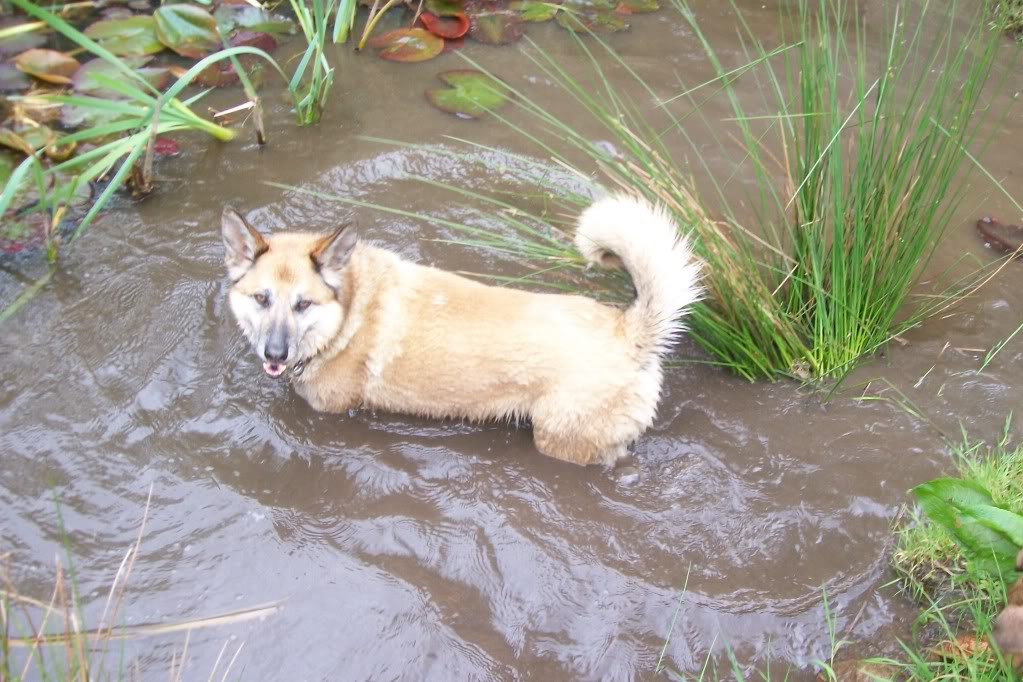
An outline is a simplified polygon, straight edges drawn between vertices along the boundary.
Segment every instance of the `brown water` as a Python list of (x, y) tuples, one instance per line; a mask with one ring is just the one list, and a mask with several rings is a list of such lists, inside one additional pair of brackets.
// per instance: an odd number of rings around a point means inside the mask
[[(681, 596), (683, 601), (664, 659), (675, 669), (697, 673), (708, 653), (723, 664), (726, 645), (743, 662), (812, 677), (813, 660), (830, 653), (821, 594), (826, 589), (841, 638), (863, 642), (870, 652), (891, 652), (913, 611), (889, 588), (885, 554), (890, 525), (910, 486), (952, 467), (938, 431), (994, 440), (1023, 393), (1023, 340), (1009, 346), (979, 375), (979, 354), (1023, 321), (1023, 264), (1013, 264), (978, 296), (905, 337), (905, 342), (859, 372), (830, 404), (789, 383), (751, 385), (709, 367), (691, 364), (670, 372), (658, 423), (634, 448), (640, 481), (628, 486), (600, 468), (578, 468), (538, 456), (526, 429), (435, 422), (367, 412), (341, 417), (316, 414), (285, 385), (266, 378), (227, 314), (218, 220), (224, 202), (243, 208), (260, 227), (326, 229), (354, 216), (364, 236), (419, 261), (474, 271), (516, 270), (493, 256), (429, 240), (452, 235), (419, 221), (317, 201), (261, 185), (269, 178), (427, 214), (470, 218), (472, 207), (408, 179), (417, 175), (484, 189), (507, 178), (464, 162), (358, 140), (360, 134), (433, 142), (450, 133), (507, 149), (527, 150), (496, 122), (463, 123), (426, 106), (418, 94), (437, 71), (464, 65), (454, 54), (423, 65), (398, 66), (340, 49), (338, 82), (320, 127), (295, 129), (283, 104), (270, 111), (271, 145), (260, 151), (249, 139), (225, 146), (196, 143), (181, 158), (160, 163), (161, 189), (152, 199), (107, 212), (67, 256), (50, 286), (0, 331), (5, 363), (0, 398), (0, 552), (11, 552), (15, 581), (24, 592), (46, 599), (60, 542), (51, 491), (60, 497), (89, 621), (97, 619), (115, 569), (135, 535), (151, 484), (155, 495), (124, 611), (128, 624), (198, 617), (279, 599), (283, 609), (262, 621), (197, 631), (190, 637), (184, 679), (205, 679), (224, 643), (246, 643), (232, 671), (245, 679), (650, 679)], [(707, 79), (710, 67), (677, 14), (669, 10), (633, 20), (634, 30), (610, 42), (664, 93)], [(941, 253), (945, 262), (967, 251), (989, 258), (971, 225), (982, 213), (1018, 218), (977, 179)], [(520, 52), (468, 44), (465, 51), (558, 110), (570, 111)], [(1015, 116), (997, 130), (983, 163), (1020, 197), (1023, 123)], [(147, 678), (163, 679), (184, 637), (170, 634), (125, 645)], [(694, 10), (716, 46), (735, 57), (735, 23), (719, 3), (699, 2)], [(892, 383), (931, 421), (920, 421), (888, 403), (857, 401), (869, 379), (873, 396)], [(541, 25), (529, 33), (571, 67), (578, 57), (557, 27)], [(0, 265), (0, 301), (40, 268), (23, 260)], [(777, 33), (777, 7), (755, 5), (751, 18), (769, 43)], [(1001, 105), (1023, 86), (1018, 73), (991, 102)], [(732, 161), (710, 146), (704, 155), (726, 174)]]

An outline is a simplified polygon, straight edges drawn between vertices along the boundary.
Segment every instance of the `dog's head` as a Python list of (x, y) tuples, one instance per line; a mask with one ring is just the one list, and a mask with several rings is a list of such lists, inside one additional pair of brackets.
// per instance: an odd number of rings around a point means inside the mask
[(289, 367), (310, 359), (325, 347), (340, 332), (345, 313), (340, 294), (344, 284), (344, 270), (357, 243), (356, 231), (346, 226), (326, 236), (306, 233), (290, 232), (264, 237), (231, 208), (225, 208), (221, 219), (227, 271), (232, 283), (229, 295), (230, 306), (242, 330), (262, 360), (265, 372), (272, 377), (282, 376)]

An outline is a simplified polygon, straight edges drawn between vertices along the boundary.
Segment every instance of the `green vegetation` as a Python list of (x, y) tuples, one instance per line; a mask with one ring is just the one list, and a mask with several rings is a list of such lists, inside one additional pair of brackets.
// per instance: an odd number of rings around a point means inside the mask
[[(117, 567), (113, 568), (113, 579), (98, 625), (91, 628), (86, 625), (72, 557), (70, 538), (65, 530), (59, 504), (56, 509), (67, 569), (58, 560), (52, 592), (48, 600), (36, 599), (18, 592), (7, 566), (0, 564), (0, 680), (15, 682), (23, 680), (109, 680), (134, 679), (127, 669), (123, 648), (114, 647), (115, 643), (161, 635), (181, 634), (184, 638), (180, 659), (172, 663), (168, 678), (181, 681), (187, 652), (188, 632), (261, 618), (276, 612), (278, 604), (272, 603), (215, 615), (169, 623), (157, 623), (128, 626), (117, 624), (121, 619), (130, 577), (138, 558), (149, 508), (148, 499), (137, 537)], [(226, 641), (208, 679), (220, 673), (226, 680), (245, 642), (239, 644), (231, 654)]]
[[(699, 254), (707, 263), (704, 282), (710, 295), (692, 312), (691, 335), (721, 364), (748, 378), (789, 376), (810, 379), (839, 376), (902, 331), (948, 305), (969, 286), (963, 280), (917, 303), (908, 301), (961, 198), (967, 148), (975, 146), (982, 115), (980, 95), (989, 78), (996, 42), (977, 21), (965, 35), (951, 17), (905, 16), (896, 7), (881, 64), (870, 67), (861, 20), (841, 1), (800, 2), (797, 37), (774, 50), (762, 45), (743, 22), (747, 63), (731, 68), (721, 62), (685, 4), (678, 5), (715, 68), (718, 77), (665, 100), (601, 39), (593, 49), (580, 38), (579, 46), (589, 58), (596, 88), (573, 77), (551, 56), (536, 48), (528, 54), (537, 68), (578, 106), (578, 115), (563, 119), (520, 91), (515, 99), (528, 120), (494, 114), (558, 163), (585, 180), (596, 166), (606, 187), (634, 192), (667, 206), (684, 229), (696, 235)], [(705, 164), (685, 125), (688, 115), (701, 119), (709, 140), (726, 149), (736, 138), (757, 190), (749, 194), (731, 188), (728, 179), (713, 179), (720, 218), (700, 196), (685, 163)], [(473, 235), (466, 243), (494, 248), (559, 267), (579, 264), (567, 241), (542, 228), (545, 217), (520, 213), (513, 223), (496, 214), (518, 234)], [(727, 121), (707, 121), (695, 95), (710, 86), (727, 99), (734, 115)], [(604, 61), (628, 74), (633, 86), (661, 105), (650, 113), (608, 80)], [(590, 194), (555, 189), (550, 201), (555, 210), (571, 214), (590, 201)], [(740, 96), (733, 83), (753, 78), (763, 102), (753, 115), (747, 92)], [(601, 127), (614, 149), (579, 128), (584, 116)], [(925, 40), (922, 24), (940, 24), (938, 38)], [(672, 112), (683, 101), (692, 105), (684, 115)]]
[[(919, 599), (932, 598), (941, 593), (958, 588), (972, 579), (968, 571), (968, 560), (947, 524), (931, 519), (920, 509), (914, 507), (909, 525), (897, 531), (897, 547), (893, 557), (893, 566), (913, 595)], [(1001, 442), (990, 448), (980, 443), (971, 443), (965, 439), (954, 451), (961, 480), (986, 490), (997, 505), (1017, 514), (1023, 514), (1023, 447), (1011, 448), (1004, 437)]]
[(994, 0), (992, 3), (994, 15), (993, 25), (997, 29), (1003, 30), (1017, 40), (1023, 42), (1023, 0)]
[[(318, 123), (333, 80), (333, 69), (329, 64), (324, 53), (330, 14), (334, 10), (335, 0), (311, 0), (311, 8), (302, 0), (289, 0), (307, 42), (307, 47), (294, 73), (289, 85), (292, 92), (297, 93), (296, 114), (299, 125)], [(335, 33), (344, 22), (339, 14), (335, 22)], [(354, 12), (354, 3), (348, 2), (352, 7)]]

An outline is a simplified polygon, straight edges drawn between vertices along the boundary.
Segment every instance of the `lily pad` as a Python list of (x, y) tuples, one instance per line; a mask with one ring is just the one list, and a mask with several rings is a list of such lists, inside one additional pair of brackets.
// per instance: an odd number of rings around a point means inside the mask
[(274, 15), (263, 9), (244, 4), (245, 5), (221, 5), (215, 10), (213, 15), (218, 25), (226, 32), (239, 28), (262, 33), (285, 33), (292, 34), (296, 32), (296, 26), (294, 22), (286, 18)]
[(32, 82), (30, 78), (16, 68), (14, 64), (3, 61), (0, 65), (0, 92), (16, 92), (25, 90), (30, 87)]
[[(96, 76), (108, 79), (117, 80), (123, 78), (121, 72), (111, 64), (101, 59), (94, 59), (82, 65), (72, 78), (72, 87), (78, 92), (112, 99), (123, 98), (121, 94), (104, 86)], [(141, 68), (148, 60), (144, 56), (124, 57), (124, 63), (132, 68), (158, 90), (162, 90), (168, 85), (170, 78), (169, 70), (165, 67), (159, 67)]]
[[(46, 42), (46, 37), (39, 29), (15, 34), (0, 40), (0, 58), (7, 58), (16, 55), (29, 49), (40, 47)], [(23, 20), (9, 19), (0, 20), (0, 29), (10, 29), (19, 25), (28, 23)]]
[(428, 12), (424, 12), (420, 18), (427, 30), (436, 35), (448, 39), (454, 39), (462, 37), (468, 32), (470, 24), (468, 18), (464, 13), (442, 16), (438, 16)]
[(126, 19), (106, 19), (93, 23), (84, 30), (85, 35), (95, 40), (103, 47), (118, 56), (155, 54), (165, 49), (158, 36), (156, 20), (151, 16), (134, 16)]
[(47, 82), (57, 84), (67, 84), (71, 82), (71, 77), (80, 66), (77, 60), (61, 52), (48, 49), (33, 48), (18, 55), (15, 59), (16, 69)]
[(512, 2), (508, 8), (518, 13), (524, 22), (543, 22), (554, 18), (559, 9), (559, 5), (551, 3), (532, 0)]
[(443, 39), (423, 29), (417, 28), (392, 30), (370, 40), (370, 46), (382, 50), (378, 53), (381, 58), (393, 61), (408, 63), (421, 62), (434, 58), (443, 51), (444, 43)]
[(464, 0), (425, 0), (425, 9), (436, 16), (450, 16), (463, 13), (464, 9)]
[(506, 103), (510, 94), (509, 88), (501, 82), (482, 72), (472, 69), (445, 71), (437, 77), (451, 87), (428, 89), (425, 94), (428, 100), (437, 108), (464, 118), (478, 118)]
[(508, 44), (518, 40), (523, 36), (522, 20), (519, 14), (508, 10), (489, 10), (473, 14), (470, 18), (470, 24), (469, 37), (479, 42), (492, 45)]
[[(234, 32), (229, 41), (230, 45), (234, 47), (243, 46), (255, 47), (266, 52), (271, 52), (277, 48), (278, 44), (276, 39), (270, 33), (242, 30)], [(248, 56), (243, 54), (239, 59)]]
[(197, 6), (185, 4), (163, 5), (154, 12), (157, 35), (161, 42), (179, 55), (193, 59), (200, 59), (223, 46), (217, 30), (217, 21), (209, 12)]
[(660, 7), (658, 0), (622, 0), (614, 10), (620, 14), (635, 14), (650, 13), (658, 11)]
[(66, 129), (89, 128), (107, 124), (129, 117), (130, 115), (123, 112), (113, 111), (78, 105), (64, 104), (60, 108), (59, 120), (62, 127)]
[(0, 144), (20, 152), (26, 155), (31, 155), (36, 151), (45, 147), (53, 142), (56, 136), (54, 132), (46, 125), (32, 125), (26, 122), (11, 125), (0, 128)]
[(622, 17), (607, 9), (597, 9), (599, 10), (581, 12), (564, 10), (558, 13), (555, 20), (559, 25), (568, 30), (578, 33), (608, 34), (627, 30), (630, 26)]

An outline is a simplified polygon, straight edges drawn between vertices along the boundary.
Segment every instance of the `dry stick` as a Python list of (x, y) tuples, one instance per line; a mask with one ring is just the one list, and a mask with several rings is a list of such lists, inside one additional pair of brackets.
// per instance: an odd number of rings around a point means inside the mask
[(163, 104), (163, 96), (161, 95), (157, 100), (154, 106), (154, 112), (150, 135), (148, 141), (143, 164), (142, 177), (142, 186), (138, 189), (144, 194), (148, 194), (152, 189), (152, 174), (153, 160), (155, 153), (155, 146), (160, 115)]
[[(32, 623), (31, 615), (27, 608), (23, 606), (26, 620), (31, 630), (36, 632), (36, 636), (26, 658), (26, 661), (19, 679), (24, 679), (26, 676), (36, 651), (43, 640), (43, 635), (50, 613), (54, 612), (54, 607), (58, 594), (56, 584), (49, 604), (38, 602), (36, 604), (41, 605), (44, 609), (43, 619), (37, 630)], [(7, 581), (13, 596), (13, 587), (8, 577)], [(40, 661), (42, 661), (43, 652), (40, 648)], [(32, 599), (32, 602), (25, 601), (25, 603), (31, 603), (36, 601)], [(41, 663), (41, 667), (45, 668), (45, 664)], [(15, 594), (11, 599), (17, 599)]]
[(229, 673), (234, 664), (241, 652), (241, 651), (245, 644), (244, 640), (239, 646), (227, 667), (222, 678), (222, 682), (226, 682)]

